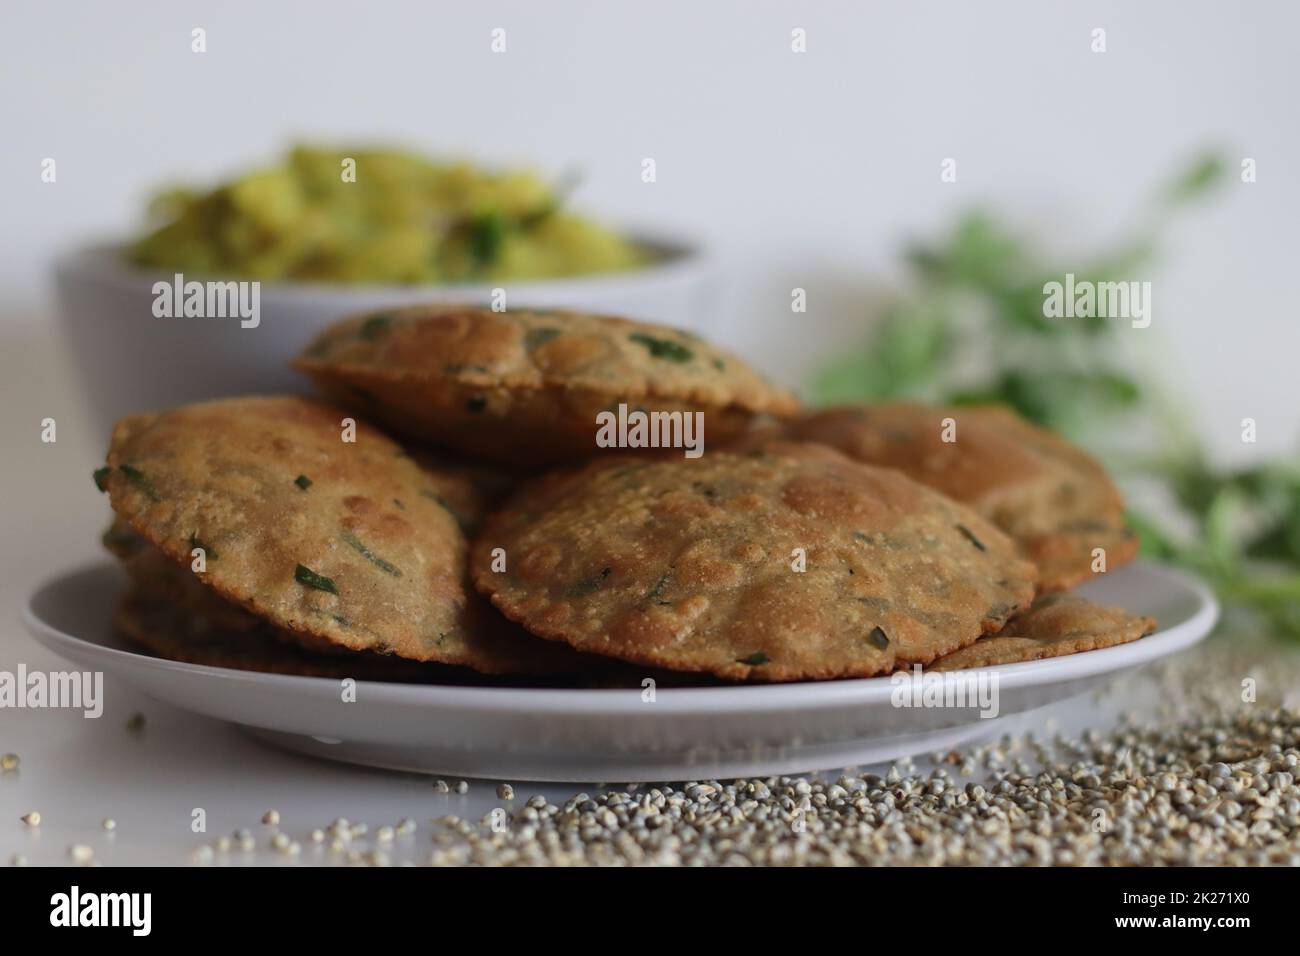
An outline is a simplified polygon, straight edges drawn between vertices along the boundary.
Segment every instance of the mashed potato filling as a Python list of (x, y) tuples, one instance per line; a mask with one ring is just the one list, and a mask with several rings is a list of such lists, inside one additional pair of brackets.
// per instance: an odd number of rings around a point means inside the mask
[(565, 197), (530, 171), (488, 171), (466, 163), (439, 163), (412, 153), (385, 150), (292, 148), (283, 161), (206, 190), (173, 189), (156, 196), (149, 210), (154, 229), (131, 246), (131, 258), (139, 264), (180, 272), (252, 279), (404, 284), (536, 279), (624, 269), (638, 265), (645, 256), (634, 244), (610, 230), (562, 209)]

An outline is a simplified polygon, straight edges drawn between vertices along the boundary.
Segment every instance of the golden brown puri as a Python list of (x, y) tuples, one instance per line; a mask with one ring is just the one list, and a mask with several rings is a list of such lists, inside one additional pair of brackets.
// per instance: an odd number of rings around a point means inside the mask
[(416, 660), (465, 665), (487, 673), (553, 673), (581, 665), (574, 655), (533, 639), (495, 616), (476, 612), (465, 587), (466, 540), (448, 505), (449, 474), (429, 474), (387, 437), (364, 423), (355, 423), (355, 441), (345, 441), (344, 412), (327, 404), (294, 396), (226, 399), (123, 419), (114, 429), (104, 481), (114, 509), (128, 526), (180, 566), (191, 568), (195, 548), (203, 548), (206, 568), (195, 576), (221, 596), (312, 648), (376, 652)]
[(539, 636), (567, 642), (578, 649), (650, 666), (705, 672), (730, 679), (789, 680), (875, 675), (907, 662), (928, 662), (996, 630), (1034, 595), (1034, 566), (1018, 557), (1013, 541), (975, 513), (892, 470), (863, 466), (820, 446), (786, 445), (742, 455), (714, 452), (696, 460), (608, 459), (526, 485), (486, 523), (471, 552), (474, 582), (504, 614)]
[[(559, 674), (497, 675), (492, 678), (461, 667), (412, 661), (368, 652), (355, 652), (333, 646), (308, 649), (293, 634), (277, 628), (217, 594), (186, 567), (176, 563), (116, 519), (104, 536), (106, 546), (121, 559), (130, 581), (114, 617), (119, 633), (159, 657), (204, 665), (281, 674), (427, 683), (530, 686), (544, 680), (547, 686), (641, 690), (647, 676), (661, 687), (701, 686), (710, 683), (707, 678), (625, 664), (556, 647), (567, 660), (582, 664)], [(500, 615), (480, 596), (472, 593), (467, 618), (473, 627), (512, 632), (530, 642), (537, 641)]]
[(658, 325), (574, 312), (531, 310), (500, 312), (478, 307), (424, 306), (362, 315), (341, 321), (320, 334), (293, 363), (332, 399), (402, 435), (492, 460), (532, 467), (590, 458), (600, 453), (595, 441), (597, 414), (626, 402), (630, 410), (703, 412), (706, 442), (721, 442), (742, 433), (756, 413), (790, 414), (798, 408), (792, 395), (767, 383), (742, 360), (686, 332)]
[[(1018, 541), (1025, 555), (1040, 567), (1040, 591), (1064, 590), (1092, 576), (1094, 548), (1104, 548), (1107, 571), (1130, 561), (1137, 552), (1137, 537), (1125, 526), (1123, 500), (1101, 466), (1086, 453), (1052, 433), (1027, 422), (1007, 408), (992, 406), (949, 408), (902, 402), (886, 404), (836, 407), (809, 412), (784, 424), (780, 432), (790, 439), (824, 443), (861, 462), (900, 469), (910, 477), (974, 508)], [(955, 422), (955, 441), (944, 441), (944, 419)]]
[(641, 693), (644, 679), (651, 676), (659, 687), (720, 686), (724, 683), (702, 676), (644, 668), (593, 657), (594, 667), (573, 674), (519, 677), (480, 674), (468, 668), (413, 661), (367, 652), (316, 653), (285, 639), (268, 624), (259, 621), (253, 630), (231, 631), (201, 613), (170, 603), (133, 585), (120, 598), (113, 617), (114, 629), (125, 639), (156, 657), (193, 664), (284, 675), (372, 681), (482, 686), (525, 686), (572, 687), (576, 689), (623, 689)]
[(1014, 663), (1066, 655), (1108, 647), (1136, 640), (1154, 631), (1158, 623), (1152, 618), (1133, 615), (1119, 609), (1096, 604), (1073, 595), (1054, 594), (1041, 597), (1026, 611), (1014, 616), (998, 634), (982, 638), (971, 645), (942, 657), (926, 669), (946, 671)]

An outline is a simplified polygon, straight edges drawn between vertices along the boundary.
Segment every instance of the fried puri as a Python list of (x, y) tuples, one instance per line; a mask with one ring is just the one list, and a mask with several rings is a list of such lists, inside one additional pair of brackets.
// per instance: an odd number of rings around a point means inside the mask
[(798, 407), (792, 395), (769, 384), (744, 361), (682, 330), (618, 318), (565, 311), (519, 310), (504, 312), (472, 307), (426, 306), (356, 316), (323, 331), (293, 363), (339, 405), (371, 418), (397, 435), (486, 459), (532, 468), (596, 457), (597, 414), (626, 405), (630, 410), (703, 413), (705, 435), (711, 444), (741, 435), (758, 413), (790, 414)]
[(1091, 577), (1102, 550), (1107, 571), (1130, 561), (1137, 552), (1137, 537), (1125, 526), (1123, 499), (1100, 465), (1085, 452), (1056, 435), (1026, 421), (1007, 408), (992, 406), (945, 408), (913, 403), (889, 403), (876, 405), (844, 406), (810, 412), (780, 425), (777, 432), (792, 439), (823, 443), (860, 462), (899, 469), (910, 477), (972, 507), (1018, 541), (1023, 553), (1039, 567), (1041, 591), (1056, 591), (1071, 587)]
[(938, 659), (927, 669), (947, 671), (1015, 663), (1067, 655), (1109, 647), (1133, 641), (1152, 633), (1156, 627), (1155, 619), (1130, 614), (1117, 608), (1100, 605), (1074, 595), (1050, 594), (1041, 597), (1026, 611), (1012, 618), (1000, 633), (980, 639), (969, 646)]
[[(460, 524), (474, 525), (474, 492), (459, 486), (465, 477), (426, 470), (383, 434), (326, 403), (293, 396), (225, 399), (122, 420), (115, 428), (102, 481), (117, 515), (129, 529), (224, 600), (311, 650), (364, 652), (469, 667), (487, 673), (563, 673), (583, 666), (576, 654), (527, 636), (474, 599), (465, 586), (466, 539)], [(183, 603), (171, 585), (166, 600)]]
[(573, 648), (650, 666), (710, 673), (723, 678), (779, 681), (875, 675), (909, 662), (927, 663), (996, 631), (1033, 597), (1035, 570), (1006, 535), (978, 514), (895, 471), (862, 465), (820, 446), (789, 444), (743, 454), (712, 453), (700, 459), (602, 461), (530, 482), (488, 520), (471, 553), (474, 582), (500, 611), (538, 636), (569, 643)]

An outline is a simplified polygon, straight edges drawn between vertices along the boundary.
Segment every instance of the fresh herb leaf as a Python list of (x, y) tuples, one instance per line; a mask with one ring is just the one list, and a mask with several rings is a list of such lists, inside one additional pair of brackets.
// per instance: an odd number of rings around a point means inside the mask
[(452, 504), (441, 495), (429, 489), (423, 489), (418, 493), (423, 497), (428, 498), (436, 503), (446, 511), (456, 522), (459, 527), (464, 531), (470, 530), (467, 520), (454, 508)]
[(681, 363), (689, 362), (695, 355), (692, 351), (679, 343), (667, 339), (657, 338), (644, 333), (638, 333), (629, 334), (629, 339), (642, 345), (648, 350), (652, 357), (665, 359), (671, 361)]
[(947, 404), (998, 403), (1009, 405), (1030, 420), (1079, 439), (1123, 435), (1144, 415), (1167, 444), (1138, 454), (1113, 452), (1102, 456), (1120, 469), (1139, 472), (1163, 485), (1174, 512), (1167, 523), (1139, 513), (1127, 516), (1145, 555), (1186, 567), (1206, 577), (1226, 603), (1247, 614), (1224, 614), (1225, 627), (1253, 618), (1278, 633), (1300, 640), (1300, 455), (1237, 470), (1213, 466), (1176, 411), (1180, 403), (1152, 393), (1147, 375), (1137, 375), (1116, 360), (1130, 323), (1100, 318), (1046, 319), (1043, 286), (1072, 272), (1081, 282), (1134, 281), (1157, 259), (1160, 230), (1171, 216), (1224, 182), (1228, 165), (1220, 154), (1198, 156), (1155, 194), (1142, 229), (1080, 262), (1053, 262), (1041, 252), (1043, 244), (982, 211), (963, 216), (945, 237), (910, 246), (905, 253), (917, 282), (877, 317), (861, 351), (835, 357), (815, 380), (810, 391), (820, 403), (908, 398)]
[(1206, 193), (1221, 181), (1226, 171), (1226, 164), (1222, 156), (1215, 154), (1210, 154), (1197, 159), (1175, 177), (1166, 190), (1166, 197), (1169, 202), (1178, 203), (1197, 198)]
[(886, 633), (881, 626), (875, 626), (869, 634), (867, 639), (871, 644), (879, 649), (884, 650), (888, 649), (890, 642)]
[(664, 572), (652, 588), (646, 593), (646, 599), (654, 601), (658, 604), (663, 605), (670, 605), (671, 602), (657, 600), (666, 588), (671, 577), (672, 570), (670, 569)]
[(469, 224), (469, 253), (477, 269), (486, 269), (498, 260), (505, 244), (507, 233), (507, 224), (504, 216), (498, 211), (493, 210), (475, 219)]
[(587, 579), (578, 582), (569, 589), (568, 593), (569, 597), (584, 597), (600, 589), (612, 571), (612, 567), (605, 567), (597, 574)]
[(313, 483), (310, 479), (305, 476), (300, 474), (294, 481), (294, 484), (305, 492)]
[(761, 666), (770, 663), (770, 659), (765, 653), (760, 651), (752, 654), (744, 658), (738, 659), (737, 662), (751, 666)]
[(206, 558), (214, 560), (218, 559), (218, 553), (204, 544), (202, 540), (192, 533), (189, 538), (189, 543), (191, 550), (196, 549), (202, 549)]
[(394, 319), (394, 313), (379, 313), (366, 318), (362, 323), (359, 330), (360, 338), (367, 341), (374, 341), (383, 335), (391, 325)]
[(314, 571), (299, 563), (295, 569), (294, 577), (297, 582), (312, 588), (334, 594), (339, 594), (333, 580)]
[(959, 532), (980, 551), (983, 552), (987, 550), (986, 547), (969, 528), (961, 524), (955, 525)]
[(107, 491), (107, 478), (111, 475), (112, 469), (109, 465), (94, 470), (93, 477), (97, 489), (101, 492)]
[(346, 544), (378, 568), (395, 577), (402, 577), (401, 571), (395, 566), (371, 551), (349, 530), (344, 529), (340, 531), (340, 539)]
[(527, 330), (524, 340), (525, 348), (530, 351), (535, 349), (554, 339), (561, 334), (561, 330), (553, 327), (538, 327)]
[(123, 475), (129, 479), (150, 501), (159, 502), (161, 498), (150, 480), (138, 469), (128, 464), (124, 464), (118, 467)]

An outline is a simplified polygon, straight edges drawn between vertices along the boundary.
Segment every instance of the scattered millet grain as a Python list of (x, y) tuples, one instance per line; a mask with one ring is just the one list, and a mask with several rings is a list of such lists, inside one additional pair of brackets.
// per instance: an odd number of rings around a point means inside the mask
[[(434, 821), (430, 865), (1300, 865), (1300, 654), (1282, 658), (1276, 645), (1216, 642), (1133, 675), (1115, 686), (1116, 699), (1137, 699), (1130, 684), (1144, 681), (1157, 705), (1146, 721), (1125, 713), (1111, 730), (1089, 729), (1073, 736), (1046, 724), (1044, 734), (1006, 734), (981, 746), (938, 754), (928, 768), (906, 758), (878, 773), (846, 770), (833, 780), (833, 774), (641, 785), (571, 797), (558, 805), (537, 793), (512, 812), (496, 810), (477, 823), (450, 814)], [(327, 829), (339, 863), (388, 866), (393, 827), (380, 827), (367, 844), (365, 825), (338, 820)], [(1268, 672), (1258, 680), (1258, 696), (1243, 700), (1242, 679), (1257, 670)], [(503, 783), (497, 797), (513, 800), (513, 788)], [(468, 792), (468, 782), (457, 781), (455, 792)]]
[(68, 856), (74, 863), (81, 864), (89, 863), (94, 858), (94, 850), (89, 846), (82, 844), (75, 844), (68, 847)]

